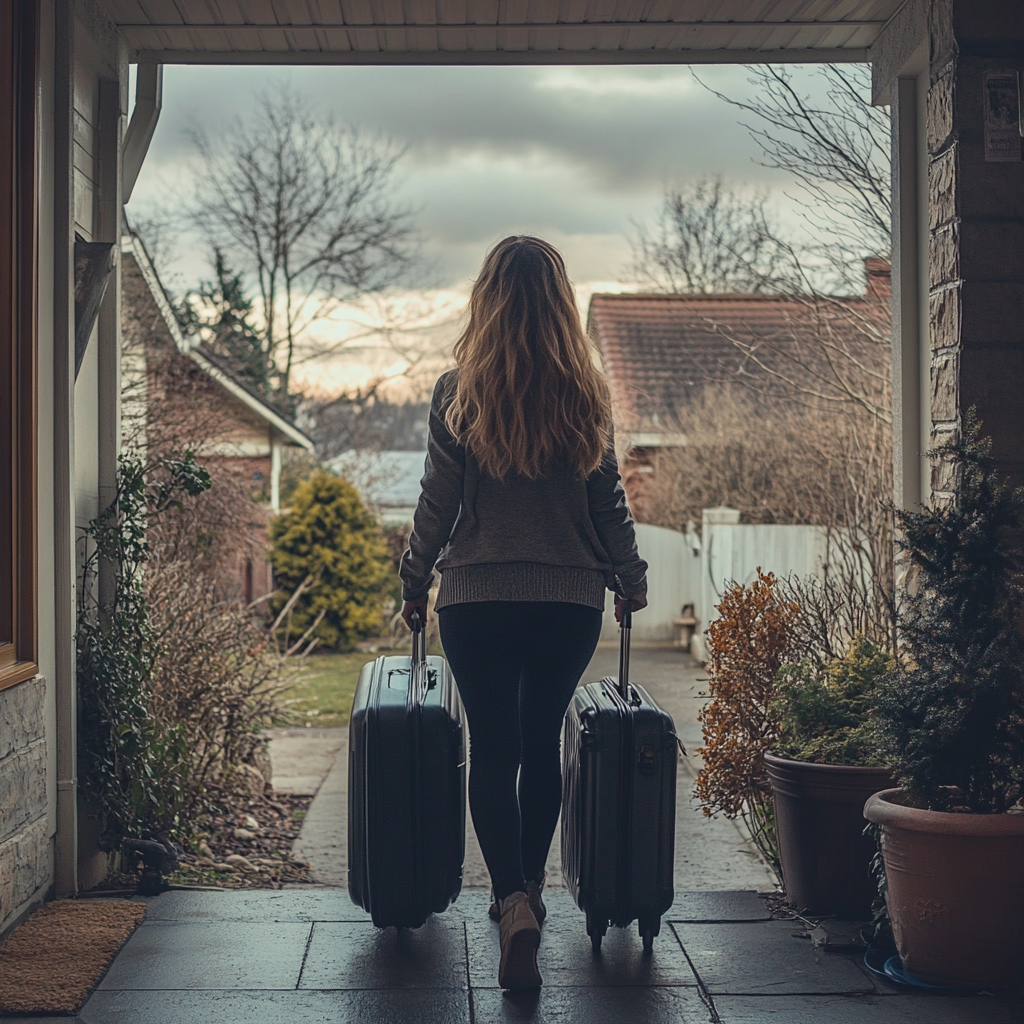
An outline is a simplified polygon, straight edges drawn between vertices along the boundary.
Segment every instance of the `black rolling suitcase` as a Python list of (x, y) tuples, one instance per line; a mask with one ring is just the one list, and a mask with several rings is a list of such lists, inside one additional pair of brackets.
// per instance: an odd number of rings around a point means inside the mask
[(356, 690), (350, 722), (348, 847), (349, 853), (349, 892), (353, 902), (369, 912), (376, 926), (419, 927), (431, 913), (445, 911), (461, 890), (465, 840), (466, 782), (466, 748), (463, 707), (446, 661), (439, 657), (426, 658), (424, 629), (413, 630), (413, 658), (380, 657), (363, 668)]
[(626, 605), (623, 610), (618, 681), (608, 678), (578, 687), (566, 714), (563, 737), (562, 866), (565, 881), (578, 906), (586, 913), (587, 930), (596, 953), (609, 923), (624, 928), (637, 919), (645, 950), (650, 950), (661, 925), (661, 918), (673, 902), (677, 738), (672, 717), (660, 708), (640, 686), (628, 683), (631, 616)]

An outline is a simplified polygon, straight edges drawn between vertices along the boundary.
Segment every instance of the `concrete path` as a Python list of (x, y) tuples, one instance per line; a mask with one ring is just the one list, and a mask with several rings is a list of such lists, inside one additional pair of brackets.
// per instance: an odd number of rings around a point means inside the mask
[[(486, 918), (487, 893), (465, 891), (454, 906), (416, 931), (377, 930), (339, 888), (276, 891), (170, 892), (150, 901), (147, 918), (125, 946), (78, 1017), (77, 1024), (551, 1024), (822, 1024), (1010, 1024), (1021, 1020), (1022, 1005), (1007, 998), (945, 998), (899, 991), (868, 975), (855, 955), (818, 954), (795, 922), (770, 920), (754, 892), (680, 893), (647, 958), (635, 930), (611, 930), (598, 957), (592, 954), (583, 919), (566, 892), (551, 892), (539, 958), (545, 985), (537, 994), (506, 995), (497, 988), (498, 928)], [(69, 1024), (69, 1018), (22, 1018), (17, 1024)]]
[[(679, 762), (675, 877), (677, 889), (700, 890), (731, 889), (773, 889), (771, 878), (733, 822), (705, 817), (693, 796), (693, 780), (700, 764), (695, 752), (702, 742), (697, 713), (704, 702), (703, 669), (684, 653), (671, 646), (634, 644), (631, 675), (673, 716), (679, 736), (690, 755)], [(293, 792), (316, 792), (294, 847), (295, 856), (311, 863), (314, 877), (323, 884), (347, 886), (347, 729), (283, 729), (270, 731), (274, 787)], [(489, 889), (490, 881), (472, 825), (468, 819), (463, 887)], [(618, 673), (618, 645), (600, 644), (584, 677), (587, 681)], [(561, 888), (559, 834), (557, 830), (547, 865), (549, 888)]]

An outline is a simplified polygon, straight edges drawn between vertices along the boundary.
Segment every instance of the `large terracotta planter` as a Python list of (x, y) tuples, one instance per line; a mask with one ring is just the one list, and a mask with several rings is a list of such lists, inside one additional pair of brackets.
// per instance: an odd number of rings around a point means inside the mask
[(989, 988), (1007, 987), (1024, 981), (1024, 815), (981, 815), (938, 812), (903, 806), (901, 789), (890, 789), (871, 796), (864, 809), (864, 817), (882, 827), (882, 847), (888, 884), (888, 906), (897, 948), (905, 970), (923, 980), (937, 984)]
[(793, 760), (769, 753), (765, 755), (766, 768), (773, 788), (776, 811), (776, 826), (787, 899), (800, 909), (816, 915), (834, 915), (847, 920), (869, 920), (876, 887), (869, 865), (875, 852), (875, 843), (864, 835), (863, 810), (865, 799), (895, 783), (888, 768), (824, 765)]

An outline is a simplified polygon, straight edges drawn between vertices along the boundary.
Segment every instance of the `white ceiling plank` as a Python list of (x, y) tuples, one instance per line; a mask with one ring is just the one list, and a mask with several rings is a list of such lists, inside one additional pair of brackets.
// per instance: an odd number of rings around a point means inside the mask
[(492, 25), (497, 23), (499, 16), (499, 0), (467, 0), (467, 24), (482, 25)]
[(219, 23), (224, 25), (243, 24), (246, 22), (238, 0), (211, 0), (211, 7), (217, 10), (219, 14)]
[(172, 0), (140, 0), (140, 6), (149, 22), (159, 24), (180, 24), (184, 22), (179, 10)]
[(138, 0), (106, 0), (105, 9), (108, 15), (115, 24), (145, 24), (149, 20)]
[(258, 25), (276, 25), (277, 21), (271, 0), (240, 0), (239, 6), (245, 24)]
[(345, 24), (367, 24), (373, 22), (373, 10), (369, 0), (342, 0), (342, 8)]
[(207, 0), (176, 0), (178, 9), (182, 17), (184, 23), (189, 25), (196, 24), (216, 25), (221, 23), (219, 10), (212, 9)]
[(343, 54), (349, 52), (352, 48), (349, 38), (349, 34), (346, 29), (332, 28), (322, 28), (317, 31), (322, 35), (324, 41), (322, 47), (325, 52), (330, 52)]
[(473, 49), (428, 52), (384, 51), (378, 46), (365, 50), (289, 53), (257, 50), (174, 48), (161, 43), (155, 50), (133, 46), (129, 40), (134, 60), (140, 62), (207, 66), (226, 65), (301, 66), (333, 65), (376, 66), (487, 66), (559, 66), (570, 65), (611, 66), (734, 64), (766, 63), (787, 65), (809, 63), (866, 63), (869, 58), (867, 49), (801, 49), (757, 50), (711, 48), (642, 50), (638, 51), (594, 49), (579, 51), (533, 52), (527, 50)]
[(293, 26), (283, 31), (290, 51), (317, 51), (321, 49), (317, 34), (317, 29), (312, 26)]

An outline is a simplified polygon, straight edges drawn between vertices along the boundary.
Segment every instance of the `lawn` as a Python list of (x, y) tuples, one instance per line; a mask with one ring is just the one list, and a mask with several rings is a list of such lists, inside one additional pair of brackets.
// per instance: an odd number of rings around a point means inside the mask
[[(281, 725), (306, 725), (312, 727), (339, 727), (348, 725), (353, 696), (361, 669), (375, 654), (359, 651), (340, 653), (327, 652), (311, 654), (300, 671), (295, 685), (284, 692), (283, 699), (290, 714), (288, 720), (277, 723)], [(403, 655), (405, 651), (395, 650), (388, 654)], [(441, 654), (440, 648), (430, 650), (431, 654)]]

